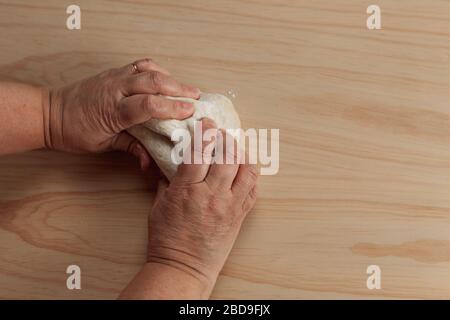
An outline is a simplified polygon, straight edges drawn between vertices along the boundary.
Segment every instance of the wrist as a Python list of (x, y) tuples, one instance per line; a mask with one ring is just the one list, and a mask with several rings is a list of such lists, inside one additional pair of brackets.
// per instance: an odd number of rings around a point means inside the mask
[(149, 242), (147, 257), (147, 263), (158, 263), (167, 265), (189, 274), (205, 284), (205, 286), (209, 286), (213, 287), (220, 272), (221, 268), (210, 263), (212, 262), (201, 258), (203, 255), (190, 248), (179, 246), (175, 247), (160, 243), (158, 240), (154, 239)]
[[(158, 268), (163, 269), (168, 273), (172, 273), (187, 282), (191, 288), (195, 289), (194, 291), (198, 293), (197, 299), (205, 299), (209, 297), (213, 289), (219, 273), (211, 269), (205, 268), (202, 264), (195, 261), (191, 256), (185, 258), (183, 253), (178, 252), (175, 254), (165, 254), (164, 256), (150, 255), (148, 257), (146, 265), (147, 268)], [(181, 254), (184, 257), (180, 257)]]
[(203, 275), (192, 272), (187, 270), (176, 263), (168, 263), (167, 261), (163, 262), (147, 262), (144, 268), (155, 274), (158, 279), (162, 279), (170, 289), (171, 295), (175, 294), (170, 297), (162, 297), (168, 299), (208, 299), (214, 287), (216, 278), (212, 279)]
[(60, 111), (62, 107), (60, 90), (47, 88), (44, 89), (43, 102), (44, 135), (45, 147), (48, 149), (59, 150), (62, 143), (62, 114)]

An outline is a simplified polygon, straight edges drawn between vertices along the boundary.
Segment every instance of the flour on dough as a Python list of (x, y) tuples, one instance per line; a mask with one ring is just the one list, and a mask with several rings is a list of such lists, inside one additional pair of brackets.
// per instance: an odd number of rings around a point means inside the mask
[(212, 94), (202, 93), (199, 100), (195, 100), (187, 98), (179, 98), (169, 97), (167, 98), (191, 102), (194, 104), (195, 110), (194, 114), (189, 118), (182, 120), (164, 120), (152, 119), (144, 123), (128, 129), (128, 132), (135, 137), (142, 143), (161, 170), (170, 181), (177, 169), (177, 165), (171, 161), (171, 151), (175, 144), (171, 140), (172, 132), (177, 129), (188, 129), (191, 133), (195, 121), (207, 117), (215, 121), (218, 128), (227, 129), (236, 129), (240, 128), (240, 121), (232, 103), (228, 98), (220, 94)]

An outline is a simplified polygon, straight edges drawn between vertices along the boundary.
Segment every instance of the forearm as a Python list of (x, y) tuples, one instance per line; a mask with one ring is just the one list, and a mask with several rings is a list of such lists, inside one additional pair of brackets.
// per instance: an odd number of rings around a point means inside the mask
[(157, 263), (146, 263), (146, 264), (119, 296), (119, 299), (134, 299), (138, 300), (143, 299), (151, 300), (156, 299), (173, 300), (208, 299), (214, 285), (205, 280), (200, 279), (184, 271), (168, 265)]
[(0, 155), (3, 154), (13, 153), (42, 148), (45, 147), (44, 130), (44, 123), (43, 108), (48, 102), (48, 90), (46, 89), (25, 84), (8, 82), (0, 82)]

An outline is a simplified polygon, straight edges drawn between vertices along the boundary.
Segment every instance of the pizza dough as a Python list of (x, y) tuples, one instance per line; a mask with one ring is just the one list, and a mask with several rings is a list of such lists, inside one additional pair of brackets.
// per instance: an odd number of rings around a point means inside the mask
[(171, 160), (171, 149), (175, 146), (175, 142), (171, 141), (171, 136), (175, 129), (184, 129), (188, 130), (192, 133), (195, 121), (207, 117), (215, 121), (218, 128), (229, 129), (236, 129), (240, 128), (240, 120), (231, 101), (226, 97), (220, 94), (212, 94), (202, 93), (199, 100), (195, 100), (187, 98), (180, 98), (168, 97), (166, 98), (191, 102), (194, 104), (195, 110), (194, 114), (189, 118), (182, 120), (164, 120), (152, 119), (144, 123), (128, 129), (128, 132), (139, 140), (143, 145), (159, 167), (169, 180), (173, 177), (177, 169), (178, 165)]

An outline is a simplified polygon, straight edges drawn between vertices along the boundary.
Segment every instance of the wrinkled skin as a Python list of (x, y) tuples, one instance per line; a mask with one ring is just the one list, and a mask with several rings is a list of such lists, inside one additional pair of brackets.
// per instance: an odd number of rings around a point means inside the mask
[(143, 167), (148, 166), (150, 159), (142, 145), (133, 137), (124, 131), (129, 127), (146, 121), (152, 118), (167, 119), (171, 118), (182, 119), (189, 117), (195, 111), (191, 103), (169, 100), (159, 95), (181, 96), (198, 99), (200, 92), (197, 88), (182, 84), (177, 81), (164, 69), (149, 59), (144, 59), (118, 69), (111, 69), (91, 78), (86, 79), (72, 85), (49, 91), (49, 102), (44, 110), (45, 128), (45, 143), (48, 148), (70, 152), (101, 152), (113, 150), (128, 151), (139, 158)]
[[(170, 185), (163, 183), (159, 186), (155, 202), (149, 217), (149, 234), (148, 261), (167, 264), (189, 273), (212, 287), (229, 254), (241, 227), (242, 222), (256, 201), (256, 185), (258, 174), (255, 166), (246, 164), (214, 164), (210, 165), (206, 163), (201, 165), (189, 164), (181, 164)], [(214, 128), (214, 123), (210, 120), (205, 118), (202, 122), (204, 131)], [(207, 144), (203, 144), (202, 150), (193, 150), (193, 152), (201, 152), (206, 159), (210, 154), (204, 154)], [(235, 158), (237, 152), (231, 151)], [(225, 132), (219, 132), (225, 137)]]

